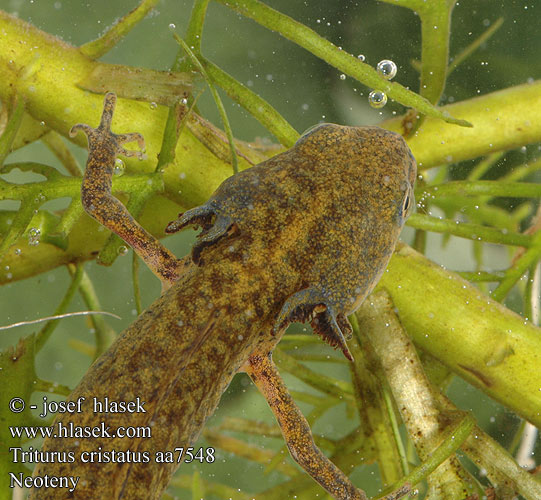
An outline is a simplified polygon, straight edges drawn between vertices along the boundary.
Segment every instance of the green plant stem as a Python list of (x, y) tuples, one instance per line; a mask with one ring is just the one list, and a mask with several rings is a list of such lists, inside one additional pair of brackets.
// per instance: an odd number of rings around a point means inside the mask
[(350, 364), (350, 368), (356, 406), (363, 432), (370, 438), (374, 445), (378, 466), (383, 484), (394, 484), (405, 472), (400, 449), (401, 439), (394, 432), (392, 421), (389, 417), (389, 408), (386, 403), (384, 393), (386, 383), (380, 368), (375, 361), (373, 353), (362, 339), (360, 329), (354, 316), (349, 316), (353, 329), (353, 337), (348, 346), (355, 361)]
[(481, 35), (473, 42), (469, 45), (464, 50), (454, 57), (448, 68), (448, 74), (455, 70), (460, 64), (474, 53), (482, 44), (486, 43), (503, 24), (504, 20), (503, 17), (500, 17)]
[(174, 34), (175, 39), (177, 42), (183, 49), (189, 57), (193, 65), (200, 71), (208, 85), (217, 107), (229, 142), (231, 153), (231, 161), (233, 169), (233, 173), (237, 174), (239, 170), (238, 165), (238, 159), (234, 139), (228, 117), (225, 108), (212, 80), (206, 72), (203, 66), (196, 56), (185, 42), (178, 35)]
[(50, 132), (44, 135), (41, 139), (59, 160), (71, 176), (78, 177), (82, 177), (81, 168), (77, 161), (65, 143), (63, 138), (59, 134), (52, 130)]
[(319, 374), (298, 362), (291, 356), (284, 353), (281, 349), (278, 348), (273, 351), (273, 358), (279, 368), (290, 373), (304, 382), (330, 396), (336, 398), (340, 395), (346, 401), (353, 401), (353, 392), (351, 387), (348, 383)]
[(242, 84), (213, 63), (205, 59), (201, 61), (207, 72), (214, 82), (224, 90), (230, 98), (241, 105), (261, 123), (267, 130), (273, 134), (280, 143), (286, 147), (291, 147), (299, 137), (299, 133), (280, 115), (276, 109), (258, 95)]
[[(356, 314), (361, 329), (368, 339), (377, 359), (376, 363), (380, 368), (382, 375), (389, 385), (411, 440), (414, 442), (418, 455), (422, 461), (428, 460), (439, 446), (445, 434), (452, 431), (450, 423), (457, 415), (444, 415), (436, 397), (436, 393), (425, 374), (418, 356), (411, 342), (394, 311), (394, 306), (386, 291), (378, 289), (360, 308)], [(430, 491), (442, 498), (458, 498), (464, 490), (474, 493), (468, 486), (469, 478), (454, 454), (440, 456), (438, 460), (441, 464), (429, 479)], [(472, 429), (474, 423), (472, 418), (468, 431)]]
[(492, 298), (497, 301), (502, 301), (517, 282), (529, 268), (535, 264), (541, 257), (541, 231), (538, 231), (533, 237), (531, 246), (518, 260), (514, 265), (507, 270), (498, 287), (492, 292)]
[(541, 185), (536, 183), (516, 182), (507, 182), (484, 180), (486, 181), (455, 181), (437, 185), (423, 187), (423, 192), (429, 195), (435, 195), (439, 197), (448, 196), (463, 196), (467, 195), (474, 196), (493, 196), (516, 197), (524, 197), (541, 198)]
[(60, 220), (54, 231), (62, 237), (62, 238), (66, 239), (73, 228), (84, 212), (80, 199), (76, 198), (71, 201), (67, 209), (63, 212)]
[(510, 172), (498, 179), (503, 182), (512, 182), (517, 181), (526, 177), (540, 170), (541, 170), (541, 158), (533, 161), (529, 162), (524, 165), (513, 168)]
[(439, 219), (421, 214), (412, 214), (407, 222), (408, 226), (423, 230), (453, 235), (473, 240), (501, 244), (528, 247), (532, 245), (532, 240), (531, 236), (525, 234), (505, 232), (504, 230), (484, 226), (445, 219)]
[(386, 289), (400, 313), (400, 321), (418, 346), (445, 364), (449, 368), (492, 397), (536, 425), (541, 426), (541, 391), (539, 391), (538, 358), (541, 351), (541, 336), (540, 329), (524, 321), (524, 319), (483, 294), (456, 274), (443, 269), (405, 245), (399, 244), (386, 272), (385, 272), (375, 290)]
[[(226, 498), (230, 500), (253, 500), (255, 495), (245, 493), (238, 490), (238, 488), (234, 488), (217, 482), (200, 479), (204, 489), (209, 495), (213, 495), (217, 498)], [(191, 491), (193, 483), (193, 476), (185, 474), (176, 474), (172, 479), (170, 483), (170, 487)], [(169, 497), (172, 499), (178, 497)], [(165, 499), (168, 497), (162, 497)]]
[[(203, 434), (206, 439), (211, 445), (243, 458), (265, 465), (271, 461), (274, 456), (274, 452), (270, 450), (264, 450), (252, 445), (247, 444), (246, 442), (209, 429), (204, 429)], [(296, 467), (288, 463), (281, 462), (276, 466), (277, 470), (290, 477), (298, 476), (300, 472)]]
[[(192, 101), (188, 112), (185, 108), (185, 104), (178, 102), (171, 106), (169, 108), (156, 169), (156, 171), (160, 171), (162, 167), (173, 162), (175, 158), (175, 153), (179, 137), (187, 118), (192, 111), (198, 98)], [(199, 56), (203, 25), (209, 0), (195, 0), (193, 6), (186, 36), (187, 44), (192, 47), (195, 54)], [(174, 62), (171, 67), (172, 72), (190, 71), (191, 66), (190, 59), (184, 59), (184, 50), (179, 46)]]
[[(59, 315), (65, 313), (75, 293), (80, 285), (84, 270), (83, 264), (81, 263), (75, 267), (75, 271), (72, 276), (72, 280), (61, 302), (54, 312), (54, 315)], [(60, 321), (59, 319), (48, 321), (46, 324), (39, 332), (36, 336), (35, 341), (35, 352), (37, 353), (42, 349), (49, 338)]]
[(158, 4), (159, 0), (143, 0), (138, 6), (114, 24), (99, 38), (85, 44), (80, 47), (81, 52), (91, 59), (96, 59), (102, 56), (110, 50), (132, 29)]
[(450, 456), (457, 451), (472, 432), (475, 426), (475, 421), (472, 417), (468, 415), (453, 429), (449, 431), (447, 436), (443, 441), (431, 454), (423, 463), (416, 467), (408, 474), (399, 481), (389, 488), (387, 493), (377, 497), (373, 500), (384, 500), (390, 492), (398, 490), (404, 485), (409, 484), (413, 486), (425, 479)]
[[(94, 330), (95, 342), (95, 346), (93, 359), (97, 359), (112, 343), (116, 336), (115, 330), (109, 326), (104, 317), (100, 315), (91, 315), (89, 319)], [(83, 269), (79, 284), (79, 292), (88, 309), (92, 311), (98, 311), (102, 310), (100, 302), (91, 280), (87, 274)], [(73, 275), (74, 266), (69, 266), (70, 272)]]
[[(191, 15), (186, 34), (186, 42), (196, 56), (200, 57), (201, 51), (201, 44), (204, 21), (206, 16), (209, 0), (195, 0), (192, 8)], [(180, 51), (177, 60), (180, 64)]]
[(458, 275), (470, 282), (499, 282), (503, 277), (503, 273), (497, 274), (486, 272), (480, 271), (475, 272), (457, 272)]
[(137, 315), (140, 315), (142, 311), (140, 290), (139, 279), (139, 259), (136, 253), (132, 251), (132, 277), (134, 296), (135, 308), (137, 312)]
[(256, 0), (216, 0), (219, 2), (253, 20), (265, 27), (280, 34), (346, 74), (356, 79), (369, 87), (385, 92), (388, 96), (406, 106), (413, 107), (423, 114), (445, 120), (450, 123), (468, 127), (471, 125), (465, 120), (458, 120), (434, 107), (424, 98), (397, 83), (385, 79), (373, 68), (347, 52), (340, 49), (320, 36), (316, 32), (302, 24)]
[(433, 104), (437, 104), (444, 90), (447, 74), (447, 69), (449, 46), (451, 15), (455, 0), (433, 0), (427, 8), (422, 8), (419, 12), (421, 20), (422, 52), (422, 63), (420, 83), (420, 94)]
[(516, 490), (527, 500), (536, 500), (541, 498), (541, 483), (535, 479), (535, 477), (519, 466), (513, 458), (507, 453), (505, 449), (483, 431), (483, 430), (476, 426), (473, 431), (462, 446), (462, 450), (469, 456), (471, 460), (486, 471), (486, 475), (490, 479), (491, 483), (500, 489), (502, 498), (514, 498)]
[[(541, 122), (535, 110), (541, 108), (541, 80), (531, 83), (513, 87), (443, 107), (441, 109), (453, 115), (467, 120), (473, 124), (473, 128), (455, 127), (430, 117), (426, 118), (417, 133), (407, 141), (421, 170), (437, 166), (454, 163), (500, 151), (508, 150), (538, 141), (541, 136)], [(399, 133), (403, 131), (402, 118), (393, 118), (382, 123), (381, 126)]]
[(7, 124), (0, 138), (0, 167), (2, 167), (6, 158), (10, 152), (13, 142), (20, 127), (24, 113), (25, 108), (23, 99), (19, 98), (16, 101), (14, 108), (10, 116)]
[[(29, 192), (29, 188), (33, 188), (37, 194), (38, 191), (47, 199), (51, 199), (65, 197), (75, 198), (79, 196), (81, 180), (77, 178), (65, 177), (62, 176), (57, 179), (37, 183), (27, 184), (2, 184), (0, 191), (0, 199), (22, 200)], [(137, 175), (126, 175), (113, 178), (113, 192), (138, 192), (145, 191), (151, 188), (156, 192), (163, 188), (163, 184), (159, 175), (155, 174), (141, 174)], [(17, 168), (18, 164), (9, 164), (10, 167)]]
[(487, 171), (491, 169), (493, 165), (497, 163), (505, 154), (505, 152), (498, 152), (489, 155), (485, 158), (478, 162), (468, 175), (467, 180), (471, 182), (479, 180)]

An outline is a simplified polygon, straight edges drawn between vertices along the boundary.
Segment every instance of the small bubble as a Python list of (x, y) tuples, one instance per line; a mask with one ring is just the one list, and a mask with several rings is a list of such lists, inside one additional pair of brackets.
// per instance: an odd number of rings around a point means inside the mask
[(28, 244), (31, 246), (35, 246), (39, 245), (40, 241), (41, 232), (40, 229), (34, 227), (30, 229), (28, 233)]
[(187, 98), (183, 98), (182, 100), (181, 98), (181, 104), (185, 106), (188, 104), (188, 100)]
[(119, 158), (116, 158), (114, 164), (113, 174), (116, 176), (120, 176), (124, 174), (125, 170), (125, 164), (123, 160)]
[(387, 102), (387, 97), (385, 93), (380, 91), (373, 91), (369, 93), (368, 99), (370, 106), (377, 109), (385, 106)]
[(14, 252), (17, 256), (21, 255), (21, 250), (20, 248), (16, 248)]
[(346, 79), (346, 75), (345, 74), (341, 74), (340, 77), (341, 80), (345, 80)]
[(176, 29), (176, 25), (174, 23), (170, 23), (168, 27), (169, 27), (170, 30), (172, 30)]
[(356, 57), (362, 62), (363, 62), (367, 59), (366, 58), (364, 54), (360, 54)]
[(126, 255), (128, 253), (128, 249), (125, 245), (121, 245), (118, 249), (118, 254), (121, 255)]
[(377, 65), (376, 69), (385, 79), (390, 80), (396, 76), (397, 70), (397, 66), (393, 61), (389, 60), (381, 60)]
[(151, 109), (156, 109), (157, 107), (157, 103), (155, 102), (151, 102), (149, 106), (150, 106)]
[(178, 320), (177, 323), (178, 326), (182, 327), (184, 324), (185, 323), (181, 320)]

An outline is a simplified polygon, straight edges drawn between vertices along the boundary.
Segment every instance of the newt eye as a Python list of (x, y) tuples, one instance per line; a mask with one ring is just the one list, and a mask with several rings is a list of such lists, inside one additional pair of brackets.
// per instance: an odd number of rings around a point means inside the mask
[(414, 202), (414, 195), (413, 190), (410, 185), (407, 190), (406, 193), (403, 203), (401, 213), (404, 220), (408, 218), (413, 208)]

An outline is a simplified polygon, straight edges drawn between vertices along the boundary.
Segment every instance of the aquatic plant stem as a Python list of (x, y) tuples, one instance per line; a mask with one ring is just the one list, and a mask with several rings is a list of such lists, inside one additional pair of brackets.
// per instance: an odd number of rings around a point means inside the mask
[(159, 3), (159, 0), (143, 0), (138, 6), (108, 28), (104, 34), (98, 38), (81, 46), (80, 49), (83, 54), (92, 59), (96, 59), (102, 56), (114, 47), (120, 40), (124, 36), (140, 22), (144, 19), (149, 12)]
[(254, 20), (263, 26), (279, 33), (286, 38), (307, 50), (344, 73), (356, 79), (371, 88), (385, 92), (389, 97), (408, 107), (413, 107), (424, 114), (438, 118), (453, 124), (468, 127), (472, 125), (466, 120), (453, 118), (450, 114), (446, 113), (431, 105), (429, 101), (399, 84), (385, 79), (371, 66), (362, 62), (356, 57), (339, 48), (320, 36), (316, 32), (304, 25), (256, 0), (215, 0)]

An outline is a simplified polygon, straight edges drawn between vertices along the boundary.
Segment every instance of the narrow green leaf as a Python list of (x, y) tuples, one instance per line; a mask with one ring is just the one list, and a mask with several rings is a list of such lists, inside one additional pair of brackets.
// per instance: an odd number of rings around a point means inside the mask
[(161, 104), (169, 106), (188, 96), (192, 89), (193, 78), (191, 74), (165, 71), (159, 71), (143, 68), (132, 67), (123, 65), (99, 63), (94, 68), (91, 73), (78, 83), (79, 88), (103, 95), (107, 92), (113, 92), (123, 98), (149, 102), (153, 105)]
[(24, 112), (24, 101), (20, 98), (18, 98), (13, 111), (4, 130), (4, 131), (0, 137), (0, 167), (2, 166), (9, 153), (14, 139), (16, 135), (22, 120)]
[(395, 82), (391, 82), (385, 79), (372, 67), (323, 38), (314, 31), (304, 25), (256, 0), (216, 0), (232, 9), (254, 20), (263, 26), (282, 35), (315, 55), (344, 73), (356, 79), (369, 87), (386, 93), (388, 97), (406, 106), (414, 108), (421, 113), (430, 116), (441, 119), (449, 123), (472, 128), (471, 122), (453, 118), (446, 112), (441, 111), (424, 98)]
[(234, 173), (238, 173), (238, 160), (232, 132), (226, 112), (220, 97), (211, 79), (206, 72), (202, 64), (184, 41), (176, 33), (172, 33), (177, 43), (179, 43), (191, 60), (194, 65), (200, 72), (207, 83), (219, 112), (230, 145), (231, 155), (231, 160)]
[(149, 12), (158, 4), (159, 0), (143, 0), (138, 6), (112, 25), (101, 37), (85, 44), (80, 47), (80, 51), (91, 59), (97, 59), (106, 53), (116, 45), (120, 39), (124, 36), (140, 22), (144, 19)]

